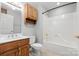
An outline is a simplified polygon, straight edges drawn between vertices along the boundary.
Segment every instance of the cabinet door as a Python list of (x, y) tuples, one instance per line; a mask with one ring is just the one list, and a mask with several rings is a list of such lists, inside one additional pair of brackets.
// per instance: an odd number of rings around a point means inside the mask
[(11, 50), (1, 54), (1, 56), (18, 56), (18, 49), (15, 49)]
[(19, 48), (19, 55), (22, 56), (29, 56), (29, 46), (27, 45), (25, 45)]
[(27, 5), (27, 18), (32, 19), (33, 18), (32, 15), (32, 6), (28, 4)]
[(37, 9), (32, 6), (29, 4), (25, 4), (24, 9), (24, 14), (25, 22), (28, 22), (33, 23), (31, 22), (35, 23), (37, 19)]
[(32, 10), (33, 20), (37, 20), (37, 11), (34, 7)]

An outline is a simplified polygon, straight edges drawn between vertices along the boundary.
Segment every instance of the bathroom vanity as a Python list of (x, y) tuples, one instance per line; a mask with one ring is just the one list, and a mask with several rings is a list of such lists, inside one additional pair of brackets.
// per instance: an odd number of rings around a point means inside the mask
[(29, 54), (29, 37), (20, 35), (22, 34), (21, 29), (22, 28), (21, 25), (22, 21), (21, 23), (22, 18), (22, 14), (21, 7), (18, 11), (17, 6), (15, 9), (17, 10), (12, 10), (14, 9), (10, 7), (10, 3), (6, 3), (8, 2), (4, 3), (0, 2), (0, 56), (28, 56)]
[(21, 38), (23, 39), (19, 38), (21, 39), (8, 40), (7, 40), (4, 42), (0, 42), (0, 56), (29, 56), (29, 38)]

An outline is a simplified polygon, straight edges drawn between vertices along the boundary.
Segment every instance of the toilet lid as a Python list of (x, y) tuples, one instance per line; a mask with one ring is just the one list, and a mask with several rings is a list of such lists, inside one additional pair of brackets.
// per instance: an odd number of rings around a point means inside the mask
[(38, 43), (35, 43), (30, 45), (33, 47), (42, 47), (42, 45)]

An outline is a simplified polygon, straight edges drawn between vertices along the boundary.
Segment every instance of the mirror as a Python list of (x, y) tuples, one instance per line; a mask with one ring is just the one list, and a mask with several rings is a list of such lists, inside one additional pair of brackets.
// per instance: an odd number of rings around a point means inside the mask
[(17, 33), (21, 33), (21, 23), (22, 17), (21, 10), (18, 10), (12, 7), (7, 5), (4, 3), (0, 3), (0, 34), (6, 34)]

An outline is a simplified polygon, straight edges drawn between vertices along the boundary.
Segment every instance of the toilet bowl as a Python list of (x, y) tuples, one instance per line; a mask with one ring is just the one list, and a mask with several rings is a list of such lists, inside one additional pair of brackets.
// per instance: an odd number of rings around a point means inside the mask
[(43, 47), (42, 46), (40, 43), (33, 43), (35, 44), (31, 44), (31, 45), (34, 49), (39, 50)]
[(42, 48), (42, 44), (38, 43), (35, 43), (35, 36), (30, 36), (30, 46), (34, 49), (39, 52), (39, 55)]

